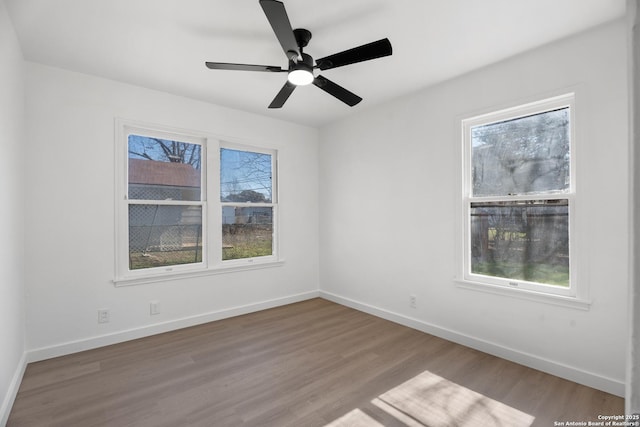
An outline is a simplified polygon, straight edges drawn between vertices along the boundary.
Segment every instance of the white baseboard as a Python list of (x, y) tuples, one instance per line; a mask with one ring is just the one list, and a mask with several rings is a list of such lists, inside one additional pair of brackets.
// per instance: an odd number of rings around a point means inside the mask
[(116, 332), (109, 334), (64, 343), (52, 346), (29, 350), (26, 354), (26, 362), (35, 362), (114, 344), (193, 326), (276, 307), (319, 297), (319, 291), (312, 291), (303, 293), (224, 309), (188, 317)]
[(26, 353), (23, 353), (8, 389), (1, 406), (0, 407), (0, 426), (4, 426), (7, 424), (10, 413), (26, 369), (27, 361)]
[(625, 386), (624, 382), (582, 370), (551, 360), (483, 340), (413, 318), (374, 306), (356, 301), (330, 292), (320, 291), (320, 297), (417, 330), (490, 354), (532, 368), (584, 385), (622, 397), (625, 395)]

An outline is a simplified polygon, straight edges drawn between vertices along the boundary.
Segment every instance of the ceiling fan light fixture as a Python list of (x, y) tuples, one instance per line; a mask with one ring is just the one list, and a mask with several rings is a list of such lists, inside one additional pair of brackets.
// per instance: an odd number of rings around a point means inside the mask
[(297, 86), (301, 86), (308, 85), (312, 83), (314, 79), (313, 73), (309, 70), (301, 67), (293, 70), (288, 73), (288, 81), (293, 84)]

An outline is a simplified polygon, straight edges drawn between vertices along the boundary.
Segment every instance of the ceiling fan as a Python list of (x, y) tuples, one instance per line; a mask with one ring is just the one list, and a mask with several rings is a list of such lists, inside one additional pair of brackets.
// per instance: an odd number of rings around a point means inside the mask
[(281, 108), (297, 86), (313, 84), (348, 105), (353, 107), (363, 99), (321, 75), (314, 76), (313, 69), (326, 70), (391, 55), (393, 50), (390, 41), (386, 38), (347, 50), (315, 60), (309, 55), (302, 51), (307, 46), (312, 36), (311, 32), (305, 29), (292, 29), (287, 13), (282, 2), (275, 0), (258, 0), (269, 22), (289, 61), (288, 70), (275, 66), (211, 62), (204, 63), (210, 69), (270, 72), (288, 72), (288, 78), (285, 84), (270, 104), (268, 108)]

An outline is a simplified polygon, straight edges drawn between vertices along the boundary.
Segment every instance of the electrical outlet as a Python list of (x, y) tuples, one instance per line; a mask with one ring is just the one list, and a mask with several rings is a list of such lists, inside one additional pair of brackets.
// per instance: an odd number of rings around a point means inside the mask
[(108, 323), (110, 320), (110, 313), (109, 309), (99, 309), (98, 312), (98, 323)]
[(409, 298), (409, 302), (410, 308), (417, 308), (417, 299), (416, 295), (411, 294)]
[(159, 301), (151, 301), (150, 304), (150, 315), (156, 315), (160, 313)]

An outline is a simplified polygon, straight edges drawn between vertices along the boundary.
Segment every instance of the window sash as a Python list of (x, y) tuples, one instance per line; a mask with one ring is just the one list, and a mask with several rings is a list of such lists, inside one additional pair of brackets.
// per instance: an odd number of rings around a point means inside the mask
[(519, 118), (495, 121), (487, 124), (481, 123), (470, 126), (469, 130), (471, 167), (471, 181), (469, 189), (472, 197), (489, 197), (519, 195), (557, 194), (568, 193), (571, 184), (570, 163), (570, 107), (566, 106), (546, 111), (536, 112)]
[(469, 250), (468, 277), (477, 280), (495, 281), (500, 284), (518, 288), (535, 289), (540, 286), (549, 286), (558, 287), (557, 293), (569, 293), (571, 273), (569, 240), (570, 220), (570, 206), (569, 199), (555, 199), (533, 200), (489, 201), (469, 202)]
[[(262, 195), (266, 201), (262, 202), (255, 201), (250, 203), (276, 203), (277, 199), (275, 166), (275, 151), (258, 149), (251, 147), (244, 147), (239, 145), (223, 144), (220, 147), (220, 158), (222, 163), (223, 151), (225, 158), (234, 157), (241, 163), (253, 165), (253, 170), (241, 166), (235, 169), (249, 169), (250, 173), (245, 170), (245, 175), (240, 174), (238, 175), (220, 165), (220, 197), (219, 199), (221, 203), (244, 203), (240, 201), (225, 200), (225, 193), (227, 198), (235, 192), (239, 192), (236, 196), (242, 194), (244, 190), (252, 192), (256, 195)], [(269, 171), (263, 170), (266, 164), (264, 157), (269, 157), (268, 167)], [(251, 184), (249, 188), (245, 188), (247, 184)], [(264, 176), (268, 172), (269, 176)], [(221, 174), (225, 174), (224, 178)]]
[[(205, 238), (206, 226), (204, 219), (205, 211), (203, 204), (161, 204), (129, 203), (129, 271), (173, 271), (173, 267), (190, 268), (197, 265), (202, 266), (206, 261), (207, 247), (204, 243)], [(132, 223), (132, 214), (138, 217), (137, 224)]]
[[(244, 260), (276, 257), (276, 225), (277, 211), (274, 204), (262, 203), (222, 203), (221, 207), (223, 218), (221, 226), (222, 240), (222, 263), (240, 262)], [(224, 214), (233, 208), (233, 213)], [(241, 214), (237, 216), (239, 209)], [(233, 221), (230, 221), (229, 215)]]

